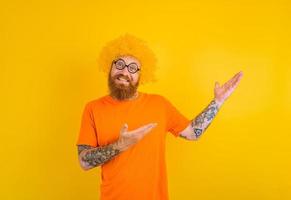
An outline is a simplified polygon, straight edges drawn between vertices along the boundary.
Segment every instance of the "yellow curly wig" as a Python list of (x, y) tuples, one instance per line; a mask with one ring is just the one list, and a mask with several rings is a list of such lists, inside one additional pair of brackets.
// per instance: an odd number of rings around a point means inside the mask
[(101, 70), (107, 74), (110, 72), (112, 61), (116, 59), (121, 56), (132, 56), (139, 60), (141, 64), (140, 77), (140, 85), (148, 82), (152, 82), (156, 81), (155, 75), (154, 73), (156, 69), (156, 64), (157, 60), (153, 52), (147, 45), (144, 41), (134, 36), (127, 33), (107, 43), (102, 49), (99, 56), (98, 60), (98, 64)]

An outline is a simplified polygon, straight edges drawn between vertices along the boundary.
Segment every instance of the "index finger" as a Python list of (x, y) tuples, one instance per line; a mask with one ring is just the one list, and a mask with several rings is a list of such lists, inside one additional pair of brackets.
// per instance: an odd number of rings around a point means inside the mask
[(146, 125), (145, 125), (139, 128), (129, 132), (132, 134), (141, 134), (146, 131), (151, 129), (157, 125), (157, 123), (151, 123)]
[(232, 77), (226, 84), (227, 87), (234, 87), (238, 82), (242, 76), (242, 72), (241, 71), (239, 72)]
[(243, 75), (242, 72), (240, 72), (236, 74), (231, 83), (231, 87), (235, 87), (238, 83), (242, 76)]

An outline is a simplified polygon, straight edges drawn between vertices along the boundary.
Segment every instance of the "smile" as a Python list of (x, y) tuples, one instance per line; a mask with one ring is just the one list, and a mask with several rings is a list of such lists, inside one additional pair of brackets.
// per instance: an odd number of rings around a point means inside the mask
[(120, 82), (129, 83), (129, 80), (119, 77), (117, 78), (116, 79)]

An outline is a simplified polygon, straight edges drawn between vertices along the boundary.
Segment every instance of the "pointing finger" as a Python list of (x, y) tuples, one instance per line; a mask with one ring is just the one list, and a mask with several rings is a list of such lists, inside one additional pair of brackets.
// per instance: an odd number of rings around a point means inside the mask
[(141, 134), (145, 131), (150, 130), (158, 124), (156, 123), (151, 123), (147, 125), (146, 125), (132, 131), (130, 132), (133, 134)]

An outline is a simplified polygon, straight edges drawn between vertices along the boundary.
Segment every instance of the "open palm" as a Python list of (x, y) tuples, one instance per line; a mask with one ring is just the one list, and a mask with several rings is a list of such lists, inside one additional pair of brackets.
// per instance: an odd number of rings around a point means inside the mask
[(239, 72), (236, 74), (229, 80), (227, 82), (220, 86), (218, 82), (215, 83), (215, 87), (214, 92), (215, 98), (218, 102), (222, 103), (230, 96), (237, 86), (243, 74), (242, 72)]

